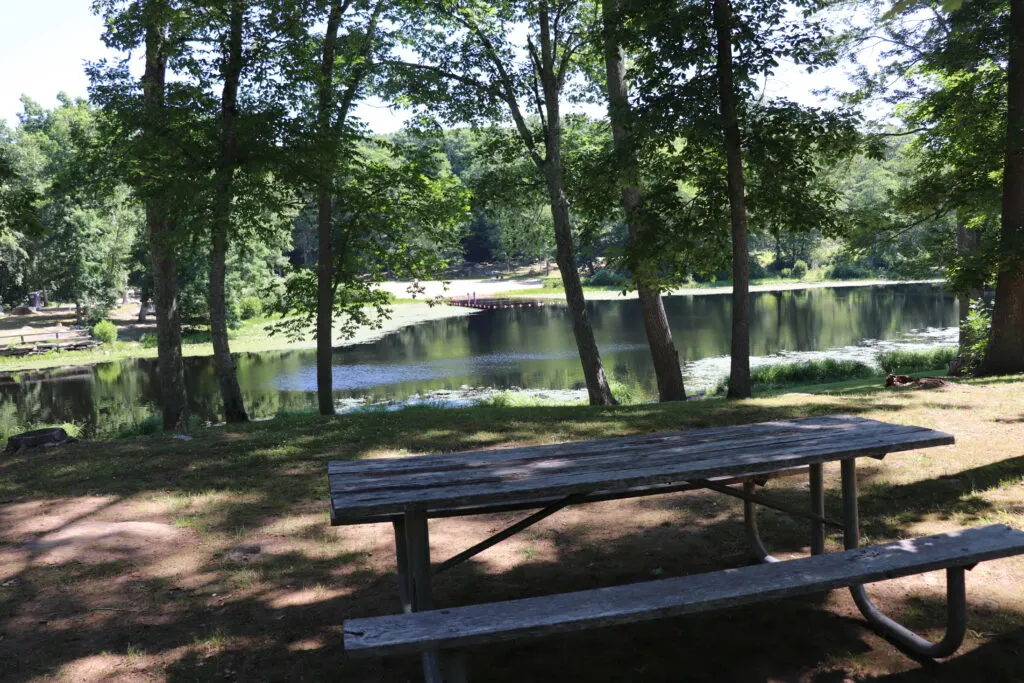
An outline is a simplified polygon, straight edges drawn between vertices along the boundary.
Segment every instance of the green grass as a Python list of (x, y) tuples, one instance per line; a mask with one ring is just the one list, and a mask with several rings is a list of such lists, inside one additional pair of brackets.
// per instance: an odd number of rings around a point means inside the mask
[[(756, 390), (762, 390), (799, 385), (812, 385), (856, 379), (863, 379), (877, 377), (879, 372), (870, 366), (856, 361), (826, 359), (810, 361), (760, 366), (751, 370), (752, 387)], [(721, 379), (713, 392), (717, 394), (725, 394), (728, 388), (728, 377)]]
[[(1024, 458), (1017, 456), (1023, 411), (1018, 400), (1024, 377), (966, 381), (950, 391), (886, 391), (875, 378), (817, 385), (820, 394), (763, 396), (745, 401), (710, 400), (610, 407), (533, 405), (367, 412), (334, 417), (300, 416), (197, 430), (192, 441), (175, 441), (165, 435), (73, 445), (4, 457), (0, 511), (10, 521), (0, 532), (13, 583), (0, 587), (0, 616), (5, 622), (4, 645), (25, 680), (51, 680), (65, 670), (67, 680), (80, 680), (89, 665), (111, 680), (129, 677), (166, 680), (375, 680), (391, 683), (415, 679), (418, 663), (413, 657), (386, 664), (343, 660), (337, 632), (341, 619), (392, 612), (397, 601), (390, 530), (385, 526), (329, 527), (324, 472), (329, 461), (552, 443), (841, 413), (941, 429), (956, 435), (957, 445), (863, 462), (862, 519), (863, 538), (881, 542), (997, 521), (1024, 528)], [(690, 662), (678, 648), (680, 628), (712, 662), (694, 680), (807, 679), (862, 671), (874, 681), (902, 675), (908, 663), (850, 618), (849, 595), (838, 591), (827, 598), (780, 602), (772, 608), (691, 617), (678, 628), (643, 627), (628, 654), (614, 647), (618, 634), (600, 632), (545, 648), (493, 648), (471, 661), (478, 677), (494, 681), (561, 680), (569, 669), (580, 679), (674, 680)], [(581, 508), (554, 517), (504, 548), (508, 556), (485, 554), (439, 581), (439, 599), (450, 605), (492, 601), (708, 571), (744, 563), (748, 554), (739, 503), (696, 493)], [(987, 680), (1014, 680), (1021, 661), (1015, 640), (1024, 624), (1024, 565), (1020, 560), (1002, 560), (996, 574), (982, 564), (975, 572), (975, 598), (998, 601), (998, 613), (971, 613), (973, 636), (962, 655), (930, 666), (926, 680), (947, 683), (978, 680), (977, 671), (995, 672)], [(56, 524), (78, 506), (71, 522), (155, 521), (174, 525), (180, 541), (114, 562), (49, 564), (17, 555), (44, 518)], [(774, 552), (804, 554), (807, 524), (763, 511), (761, 529)], [(508, 521), (497, 516), (441, 520), (431, 527), (441, 542), (471, 543)], [(909, 583), (884, 596), (895, 617), (930, 613), (932, 592), (939, 601), (942, 588)], [(806, 491), (796, 479), (772, 481), (768, 495), (795, 508), (806, 503)], [(829, 513), (838, 505), (838, 473), (826, 468)], [(231, 552), (242, 543), (263, 546), (248, 565)], [(841, 534), (829, 533), (829, 547), (841, 548)], [(753, 653), (754, 663), (734, 657), (740, 650)], [(735, 630), (738, 619), (758, 628)]]
[(947, 368), (949, 364), (958, 354), (958, 347), (941, 347), (923, 351), (901, 350), (883, 352), (878, 355), (878, 363), (885, 374), (907, 374)]
[[(52, 352), (36, 356), (17, 358), (0, 358), (0, 373), (29, 369), (41, 369), (69, 365), (88, 365), (137, 358), (157, 358), (156, 346), (134, 342), (118, 341), (111, 345), (84, 351)], [(421, 300), (415, 302), (399, 300), (388, 319), (378, 328), (360, 328), (352, 338), (343, 338), (340, 332), (343, 322), (339, 320), (336, 345), (364, 344), (403, 327), (432, 319), (470, 314), (465, 309), (431, 306)], [(268, 351), (316, 348), (312, 333), (302, 340), (293, 340), (281, 334), (272, 335), (268, 334), (268, 327), (276, 318), (261, 318), (245, 322), (240, 328), (231, 331), (229, 336), (232, 353), (256, 353)], [(213, 351), (208, 332), (200, 329), (183, 334), (183, 356), (211, 356)]]

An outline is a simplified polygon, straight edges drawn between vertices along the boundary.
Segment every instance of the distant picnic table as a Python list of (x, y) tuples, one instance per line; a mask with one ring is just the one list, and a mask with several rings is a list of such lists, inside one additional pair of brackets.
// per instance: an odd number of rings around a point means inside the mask
[(91, 338), (84, 329), (63, 329), (36, 331), (21, 331), (0, 335), (0, 355), (18, 356), (33, 355), (58, 350), (79, 350), (98, 346), (99, 342)]
[[(394, 529), (402, 613), (345, 621), (345, 648), (350, 657), (421, 653), (426, 681), (458, 683), (468, 678), (462, 653), (469, 646), (692, 613), (849, 586), (860, 610), (876, 630), (915, 654), (932, 658), (952, 654), (961, 644), (965, 630), (964, 570), (978, 562), (1024, 552), (1024, 533), (999, 524), (860, 550), (856, 463), (859, 457), (882, 458), (885, 454), (955, 443), (951, 435), (929, 429), (846, 416), (831, 416), (542, 446), (388, 459), (331, 462), (328, 467), (332, 525), (391, 522)], [(563, 594), (435, 610), (431, 594), (431, 576), (462, 562), (569, 505), (698, 489), (713, 491), (744, 500), (744, 517), (756, 566)], [(938, 643), (928, 642), (883, 615), (867, 596), (863, 583), (941, 569), (947, 569), (948, 622), (946, 636)], [(428, 519), (518, 510), (538, 509), (521, 521), (443, 562), (431, 563)], [(770, 507), (808, 520), (811, 556), (783, 561), (769, 554), (757, 533), (756, 507)], [(786, 506), (755, 490), (770, 478), (807, 472), (811, 502), (807, 510)], [(841, 461), (843, 521), (825, 517), (823, 463)], [(825, 525), (843, 529), (845, 552), (824, 554)]]

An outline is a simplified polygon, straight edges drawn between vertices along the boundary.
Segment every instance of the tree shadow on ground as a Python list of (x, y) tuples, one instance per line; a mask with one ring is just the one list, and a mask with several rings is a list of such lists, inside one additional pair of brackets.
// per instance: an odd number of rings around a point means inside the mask
[(1024, 628), (1019, 627), (995, 637), (966, 653), (957, 655), (943, 661), (929, 663), (909, 671), (864, 678), (865, 683), (929, 683), (938, 682), (961, 683), (977, 682), (994, 683), (1021, 683), (1024, 679)]
[[(116, 496), (122, 501), (223, 492), (182, 511), (201, 518), (209, 536), (199, 535), (197, 544), (209, 547), (183, 586), (160, 576), (160, 562), (128, 559), (86, 566), (72, 562), (46, 566), (29, 565), (10, 577), (16, 590), (0, 593), (3, 638), (0, 642), (0, 669), (12, 683), (43, 677), (79, 678), (82, 662), (107, 663), (111, 679), (158, 675), (172, 681), (340, 681), (393, 683), (420, 679), (417, 659), (350, 661), (344, 655), (340, 625), (346, 619), (398, 612), (397, 585), (388, 563), (394, 552), (388, 542), (380, 546), (389, 561), (372, 565), (359, 548), (347, 547), (341, 552), (274, 552), (249, 565), (224, 552), (251, 530), (290, 514), (308, 513), (327, 528), (325, 466), (329, 459), (366, 457), (383, 451), (444, 452), (506, 444), (590, 438), (836, 413), (835, 403), (811, 400), (804, 404), (769, 407), (740, 403), (591, 409), (533, 408), (518, 410), (427, 411), (297, 420), (287, 428), (226, 428), (190, 442), (136, 441), (89, 445), (11, 458), (0, 464), (4, 496), (13, 501), (92, 495)], [(805, 681), (819, 673), (827, 682), (834, 668), (879, 651), (895, 652), (846, 609), (835, 609), (832, 593), (707, 614), (480, 649), (470, 655), (471, 676), (474, 681)], [(629, 510), (669, 512), (665, 521), (638, 529), (636, 523), (545, 532), (551, 556), (527, 557), (498, 570), (483, 558), (439, 575), (435, 590), (438, 605), (476, 603), (688, 574), (744, 564), (749, 560), (739, 504), (705, 492), (646, 499)], [(996, 482), (1021, 470), (1024, 457), (962, 473), (956, 485), (910, 484), (939, 504), (960, 498), (968, 481)], [(766, 512), (761, 518), (766, 538), (783, 553), (806, 550), (807, 524)], [(894, 494), (866, 487), (863, 508), (868, 526), (906, 502)], [(844, 403), (845, 413), (901, 410), (866, 397)], [(807, 491), (792, 487), (771, 492), (795, 504), (806, 504)], [(308, 524), (294, 535), (316, 542), (326, 540)], [(1006, 629), (1024, 628), (1024, 614), (1007, 615)], [(882, 525), (871, 533), (899, 533), (896, 527)], [(903, 667), (915, 666), (901, 655), (889, 654)], [(382, 524), (374, 532), (390, 537), (390, 528)], [(499, 527), (504, 517), (489, 516)]]
[[(75, 677), (74, 663), (113, 654), (121, 660), (112, 674), (119, 678), (144, 673), (147, 662), (172, 681), (338, 681), (395, 683), (420, 679), (416, 657), (381, 660), (348, 660), (343, 650), (340, 626), (345, 619), (398, 612), (396, 579), (390, 571), (360, 568), (358, 553), (329, 557), (292, 553), (270, 555), (250, 568), (216, 553), (192, 573), (208, 578), (185, 589), (151, 577), (125, 562), (28, 568), (14, 579), (34, 606), (28, 611), (6, 610), (7, 638), (0, 645), (0, 659), (7, 681), (18, 682), (41, 676)], [(828, 670), (882, 651), (902, 667), (918, 666), (872, 635), (864, 623), (830, 607), (836, 592), (762, 604), (720, 612), (475, 649), (469, 655), (472, 681), (585, 681), (779, 681), (836, 680)], [(739, 506), (714, 504), (711, 493), (667, 495), (681, 514), (675, 521), (594, 539), (570, 529), (546, 534), (555, 552), (551, 559), (526, 561), (498, 572), (486, 561), (471, 561), (437, 577), (434, 594), (439, 605), (456, 605), (570, 591), (744, 565), (748, 559)], [(911, 596), (892, 606), (907, 613), (908, 624), (929, 634), (943, 623), (941, 602)], [(259, 571), (255, 585), (231, 592), (232, 572)], [(1024, 615), (1013, 613), (1000, 618), (997, 629), (1024, 631)], [(1007, 664), (1008, 651), (989, 647), (992, 671)], [(130, 605), (122, 611), (97, 610), (97, 593), (101, 604)], [(704, 509), (715, 512), (705, 524), (700, 521)], [(906, 680), (971, 680), (963, 677)], [(31, 649), (18, 646), (27, 640), (35, 644)], [(964, 671), (952, 666), (950, 676)]]
[[(519, 409), (425, 410), (410, 409), (395, 413), (354, 414), (336, 418), (294, 418), (268, 428), (257, 423), (241, 429), (229, 427), (206, 431), (193, 441), (177, 441), (164, 437), (73, 445), (54, 450), (25, 452), (0, 462), (0, 476), (4, 476), (3, 498), (9, 500), (112, 494), (124, 498), (158, 493), (188, 495), (209, 490), (237, 493), (238, 499), (225, 498), (210, 506), (208, 529), (228, 531), (261, 523), (303, 505), (327, 506), (324, 470), (331, 459), (356, 459), (388, 452), (444, 453), (506, 445), (578, 440), (833, 414), (837, 412), (835, 404), (810, 400), (801, 404), (774, 406), (718, 402), (695, 402), (672, 405), (601, 408), (532, 407)], [(865, 398), (843, 404), (844, 413), (902, 409)]]

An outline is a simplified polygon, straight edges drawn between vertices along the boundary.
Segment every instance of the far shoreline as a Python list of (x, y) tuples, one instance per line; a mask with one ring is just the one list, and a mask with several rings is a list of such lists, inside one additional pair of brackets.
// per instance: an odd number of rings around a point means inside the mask
[[(944, 284), (945, 279), (933, 279), (905, 280), (872, 279), (868, 280), (837, 280), (778, 282), (751, 285), (749, 289), (750, 293), (767, 293), (832, 288), (849, 288), (879, 286), (928, 284)], [(662, 297), (722, 295), (732, 295), (732, 284), (718, 286), (686, 287), (663, 292)], [(585, 288), (585, 296), (588, 301), (603, 300), (627, 300), (639, 298), (635, 290), (624, 293), (620, 290)], [(506, 296), (520, 298), (564, 299), (564, 292), (557, 290), (545, 290), (538, 287), (536, 293), (523, 289), (511, 289), (504, 292), (495, 292), (494, 297)]]
[[(484, 279), (441, 281), (422, 281), (415, 284), (418, 298), (397, 300), (392, 307), (391, 317), (378, 328), (360, 328), (352, 338), (334, 341), (334, 349), (374, 342), (387, 335), (410, 326), (442, 319), (464, 317), (476, 313), (474, 309), (440, 303), (427, 303), (426, 299), (438, 297), (452, 299), (465, 298), (475, 294), (479, 298), (518, 298), (552, 300), (565, 300), (562, 290), (544, 289), (540, 278), (510, 280), (491, 278)], [(64, 367), (79, 367), (139, 358), (156, 358), (156, 348), (145, 348), (134, 342), (119, 342), (117, 347), (42, 356), (0, 359), (0, 373), (8, 374), (30, 370), (43, 370)], [(283, 336), (268, 336), (265, 324), (256, 324), (245, 330), (244, 335), (231, 340), (232, 354), (302, 351), (315, 348), (315, 340), (290, 341)], [(814, 289), (926, 284), (943, 284), (943, 279), (903, 280), (874, 279), (870, 280), (777, 282), (750, 286), (751, 293), (797, 291)], [(683, 288), (663, 294), (667, 297), (723, 295), (731, 294), (731, 285)], [(632, 300), (638, 298), (635, 291), (624, 294), (617, 290), (600, 290), (588, 288), (585, 293), (587, 301)], [(210, 357), (213, 352), (211, 343), (183, 344), (183, 355), (187, 357)], [(414, 283), (393, 281), (380, 284), (382, 288), (399, 297)]]

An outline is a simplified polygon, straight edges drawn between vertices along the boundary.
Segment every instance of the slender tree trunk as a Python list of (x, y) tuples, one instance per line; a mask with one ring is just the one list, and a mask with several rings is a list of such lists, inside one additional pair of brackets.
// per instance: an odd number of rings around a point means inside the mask
[(1000, 259), (992, 318), (991, 338), (981, 372), (988, 375), (1024, 372), (1024, 0), (1010, 0), (1010, 49), (1007, 72), (1008, 84), (1008, 106), (1000, 242)]
[(318, 91), (318, 104), (317, 123), (320, 140), (320, 159), (316, 190), (318, 217), (317, 311), (316, 322), (317, 350), (317, 383), (319, 411), (321, 415), (335, 415), (333, 395), (333, 346), (332, 341), (334, 298), (333, 230), (333, 179), (335, 156), (334, 152), (335, 142), (332, 132), (331, 117), (335, 103), (334, 90), (334, 69), (338, 32), (342, 11), (341, 2), (332, 2), (325, 34)]
[[(983, 292), (979, 289), (973, 288), (967, 291), (958, 293), (959, 335), (958, 343), (961, 349), (965, 347), (969, 338), (969, 333), (966, 328), (966, 323), (969, 313), (971, 302), (981, 298)], [(966, 228), (962, 221), (958, 221), (956, 225), (956, 243), (958, 256), (967, 257), (976, 252), (979, 246), (980, 236), (977, 230)]]
[(729, 398), (746, 398), (751, 396), (750, 366), (748, 230), (741, 140), (735, 98), (731, 36), (732, 10), (729, 0), (713, 0), (713, 17), (717, 40), (717, 69), (722, 123), (727, 164), (728, 189), (730, 202), (732, 234), (732, 262), (733, 284), (732, 307), (731, 367), (728, 394)]
[(229, 348), (225, 286), (227, 253), (233, 201), (233, 182), (236, 165), (238, 111), (237, 103), (243, 60), (244, 9), (242, 0), (231, 0), (229, 12), (229, 34), (222, 69), (223, 87), (221, 105), (221, 130), (220, 155), (214, 179), (214, 194), (212, 215), (209, 289), (210, 320), (215, 370), (220, 388), (226, 422), (247, 422), (248, 418), (237, 377), (235, 363)]
[(561, 152), (562, 136), (560, 118), (560, 85), (556, 72), (555, 59), (549, 20), (548, 3), (542, 2), (539, 8), (540, 38), (540, 79), (544, 94), (544, 106), (547, 117), (545, 129), (545, 156), (541, 169), (545, 177), (552, 211), (556, 244), (556, 259), (562, 278), (567, 303), (573, 322), (573, 330), (583, 369), (590, 405), (612, 405), (616, 403), (610, 389), (587, 310), (574, 248), (568, 200), (565, 191)]
[[(178, 304), (175, 241), (175, 222), (170, 218), (167, 203), (156, 196), (148, 196), (145, 202), (146, 223), (153, 269), (154, 290), (153, 295), (156, 313), (158, 360), (158, 374), (160, 385), (160, 396), (164, 429), (169, 431), (186, 427), (189, 415), (181, 347), (180, 312)], [(145, 112), (143, 136), (154, 141), (168, 136), (163, 127), (166, 68), (168, 41), (166, 19), (163, 15), (167, 10), (166, 3), (154, 1), (145, 5), (146, 43), (145, 70), (142, 82)]]
[[(621, 199), (631, 242), (642, 240), (646, 226), (640, 182), (640, 172), (632, 126), (632, 114), (629, 99), (624, 55), (616, 36), (616, 29), (619, 25), (619, 0), (603, 0), (604, 31), (607, 92)], [(659, 389), (659, 397), (662, 402), (686, 400), (685, 389), (678, 355), (659, 290), (647, 285), (642, 277), (637, 280), (638, 294), (650, 351)]]
[(583, 368), (590, 405), (611, 405), (615, 404), (607, 379), (600, 354), (589, 318), (574, 251), (568, 202), (561, 181), (560, 165), (549, 160), (545, 174), (551, 203), (557, 247), (556, 258), (564, 286), (567, 304), (571, 315), (574, 335)]

